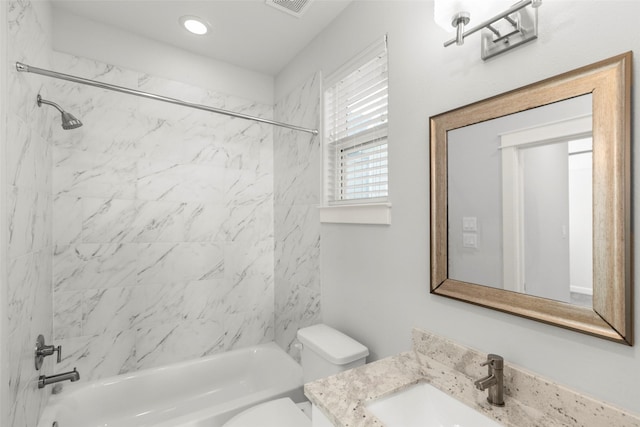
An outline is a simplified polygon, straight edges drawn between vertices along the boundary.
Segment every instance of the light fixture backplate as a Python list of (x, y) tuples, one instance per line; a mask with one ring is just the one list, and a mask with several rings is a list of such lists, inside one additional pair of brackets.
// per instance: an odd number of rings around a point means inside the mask
[[(538, 35), (538, 8), (526, 7), (510, 15), (511, 20), (519, 23), (520, 27), (520, 31), (508, 37), (498, 39), (498, 37), (490, 30), (486, 28), (482, 29), (481, 52), (481, 58), (485, 60), (510, 50), (523, 44), (536, 39)], [(501, 31), (503, 25), (507, 32), (509, 29), (513, 30), (513, 26), (505, 20), (501, 20)]]

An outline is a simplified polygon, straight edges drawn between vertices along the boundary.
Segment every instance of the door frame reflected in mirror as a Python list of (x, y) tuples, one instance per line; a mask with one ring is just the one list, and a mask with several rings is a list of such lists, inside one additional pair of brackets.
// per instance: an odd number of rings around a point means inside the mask
[[(631, 78), (632, 52), (623, 54), (496, 96), (434, 116), (430, 118), (430, 203), (431, 293), (494, 309), (629, 345), (633, 345), (632, 317), (631, 231), (630, 176)], [(453, 279), (448, 276), (447, 147), (447, 132), (452, 130), (572, 98), (587, 94), (593, 95), (593, 308), (585, 307)]]
[[(528, 294), (581, 305), (592, 306), (592, 219), (591, 214), (592, 170), (592, 99), (588, 97), (589, 114), (520, 131), (500, 135), (502, 164), (503, 276), (505, 289)], [(587, 173), (582, 175), (572, 174), (571, 163), (580, 155), (587, 156)], [(570, 146), (579, 141), (588, 146), (588, 151), (583, 147), (579, 153), (572, 153)], [(579, 225), (585, 225), (580, 233), (574, 232)], [(565, 105), (565, 100), (554, 105)]]

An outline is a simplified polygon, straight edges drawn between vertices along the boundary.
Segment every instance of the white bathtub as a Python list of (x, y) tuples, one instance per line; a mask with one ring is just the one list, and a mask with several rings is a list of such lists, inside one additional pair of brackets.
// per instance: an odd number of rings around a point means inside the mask
[(54, 420), (59, 427), (218, 427), (239, 412), (258, 403), (287, 395), (297, 402), (304, 400), (302, 370), (300, 366), (274, 343), (269, 343), (194, 360), (83, 383), (83, 381), (73, 384), (65, 381), (63, 393), (52, 395), (37, 427), (52, 427)]

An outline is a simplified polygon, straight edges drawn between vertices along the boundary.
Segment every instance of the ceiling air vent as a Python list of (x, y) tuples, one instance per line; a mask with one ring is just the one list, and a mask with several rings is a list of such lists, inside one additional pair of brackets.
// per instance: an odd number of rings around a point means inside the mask
[(266, 0), (266, 4), (275, 8), (281, 11), (297, 17), (301, 17), (308, 8), (312, 0)]

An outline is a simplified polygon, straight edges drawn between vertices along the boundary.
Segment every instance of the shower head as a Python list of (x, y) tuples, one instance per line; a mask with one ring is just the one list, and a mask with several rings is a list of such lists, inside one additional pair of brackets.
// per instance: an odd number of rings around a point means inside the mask
[(82, 122), (70, 113), (66, 112), (67, 111), (62, 111), (61, 113), (62, 127), (63, 129), (68, 130), (77, 128), (82, 126)]
[(63, 110), (60, 106), (53, 102), (42, 99), (38, 93), (37, 100), (37, 104), (40, 108), (41, 104), (45, 104), (50, 105), (56, 108), (61, 114), (62, 128), (66, 130), (78, 128), (78, 127), (82, 126), (82, 122), (71, 114)]

